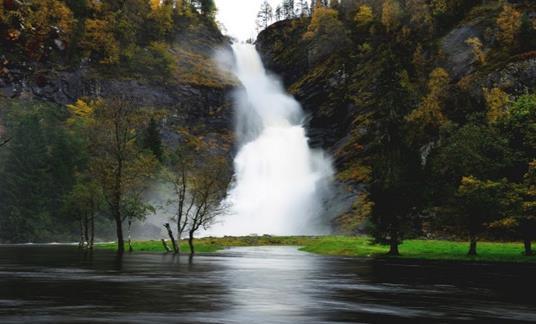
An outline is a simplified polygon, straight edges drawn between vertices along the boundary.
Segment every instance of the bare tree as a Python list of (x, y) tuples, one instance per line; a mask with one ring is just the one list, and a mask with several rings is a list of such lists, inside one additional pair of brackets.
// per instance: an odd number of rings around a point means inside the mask
[(274, 18), (273, 11), (272, 7), (271, 6), (267, 0), (265, 0), (261, 5), (260, 11), (258, 12), (257, 16), (256, 25), (257, 23), (257, 28), (259, 31), (267, 28), (270, 23), (273, 19)]
[(201, 228), (207, 229), (215, 223), (217, 217), (223, 215), (227, 208), (224, 200), (226, 196), (230, 177), (229, 168), (225, 157), (210, 156), (205, 159), (202, 165), (197, 168), (192, 187), (192, 195), (195, 201), (195, 210), (191, 215), (188, 226), (190, 254), (195, 255), (194, 246), (193, 242), (195, 233)]
[(164, 225), (172, 242), (175, 253), (180, 253), (180, 244), (183, 235), (187, 230), (189, 237), (190, 253), (194, 253), (193, 241), (194, 235), (200, 228), (207, 228), (214, 223), (216, 217), (223, 214), (225, 208), (223, 202), (230, 179), (230, 167), (226, 158), (212, 151), (210, 145), (189, 134), (183, 134), (186, 140), (176, 151), (172, 156), (170, 164), (165, 172), (165, 179), (172, 185), (174, 196), (168, 203), (176, 207), (173, 219), (176, 223), (177, 238), (176, 242), (169, 224)]

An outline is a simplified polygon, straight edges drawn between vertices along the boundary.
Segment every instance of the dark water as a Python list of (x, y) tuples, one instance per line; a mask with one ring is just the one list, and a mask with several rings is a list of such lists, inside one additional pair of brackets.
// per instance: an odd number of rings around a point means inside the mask
[(536, 321), (535, 266), (423, 264), (323, 257), (302, 253), (291, 247), (238, 248), (207, 256), (198, 256), (190, 263), (187, 257), (155, 254), (134, 254), (118, 259), (113, 252), (97, 251), (92, 256), (80, 254), (75, 247), (55, 246), (0, 246), (0, 323), (20, 322), (37, 323), (43, 322), (60, 323), (86, 322), (153, 323), (305, 323), (362, 322), (386, 323), (399, 322), (428, 323), (475, 322), (525, 322)]

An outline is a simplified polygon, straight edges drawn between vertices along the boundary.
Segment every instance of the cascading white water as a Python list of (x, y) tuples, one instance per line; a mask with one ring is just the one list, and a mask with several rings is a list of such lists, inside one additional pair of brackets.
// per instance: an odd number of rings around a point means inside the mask
[(258, 234), (291, 235), (323, 234), (329, 231), (329, 223), (322, 219), (324, 200), (329, 189), (333, 172), (330, 159), (325, 156), (323, 152), (310, 149), (303, 123), (303, 112), (298, 102), (284, 91), (278, 80), (267, 74), (259, 56), (254, 47), (248, 44), (238, 44), (233, 46), (235, 61), (232, 70), (243, 86), (242, 90), (237, 91), (235, 98), (236, 128), (239, 150), (234, 162), (235, 168), (235, 182), (229, 194), (230, 213), (219, 221), (208, 233), (214, 235), (241, 235)]

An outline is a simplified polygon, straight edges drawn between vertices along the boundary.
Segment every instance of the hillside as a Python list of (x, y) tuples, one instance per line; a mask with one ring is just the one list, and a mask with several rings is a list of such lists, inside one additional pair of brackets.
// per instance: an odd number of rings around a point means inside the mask
[[(0, 1), (0, 139), (12, 139), (8, 147), (0, 152), (0, 172), (3, 183), (0, 195), (0, 241), (26, 241), (73, 240), (77, 238), (78, 219), (65, 214), (64, 197), (73, 187), (79, 174), (85, 169), (89, 153), (82, 147), (82, 137), (70, 128), (68, 106), (77, 103), (92, 103), (101, 100), (122, 100), (150, 112), (158, 122), (157, 129), (164, 146), (171, 151), (181, 144), (194, 138), (212, 145), (229, 159), (232, 142), (232, 111), (228, 91), (234, 83), (220, 74), (212, 59), (215, 51), (229, 46), (229, 40), (221, 34), (214, 20), (214, 7), (206, 8), (195, 2), (155, 2), (141, 0), (117, 1), (47, 1)], [(105, 216), (97, 223), (102, 237), (113, 237), (109, 221)], [(21, 200), (21, 192), (31, 192), (27, 200)], [(25, 155), (29, 158), (23, 162), (20, 155)]]
[[(439, 6), (440, 1), (381, 1), (345, 0), (334, 3), (334, 7), (316, 9), (312, 19), (307, 17), (276, 22), (260, 33), (256, 44), (268, 68), (281, 76), (285, 84), (310, 115), (309, 130), (312, 145), (323, 148), (332, 153), (336, 161), (339, 182), (353, 194), (348, 196), (354, 207), (340, 218), (337, 223), (350, 232), (366, 230), (373, 204), (370, 199), (371, 185), (382, 178), (379, 164), (389, 159), (384, 154), (399, 154), (421, 160), (421, 166), (414, 164), (414, 170), (397, 170), (414, 174), (405, 188), (399, 185), (395, 190), (402, 196), (404, 190), (419, 191), (419, 196), (401, 198), (407, 200), (419, 200), (421, 213), (410, 232), (427, 235), (434, 222), (445, 224), (438, 215), (451, 215), (456, 189), (464, 175), (498, 180), (504, 177), (514, 182), (522, 179), (529, 161), (535, 157), (534, 141), (523, 147), (492, 147), (487, 143), (453, 143), (453, 138), (467, 138), (468, 126), (481, 133), (495, 127), (502, 129), (487, 135), (489, 141), (499, 141), (507, 130), (496, 124), (494, 118), (506, 115), (518, 98), (536, 91), (536, 5), (531, 1), (452, 1)], [(502, 150), (524, 151), (517, 161), (505, 161)], [(456, 150), (455, 145), (479, 148), (480, 152)], [(391, 145), (397, 153), (378, 150), (378, 145), (385, 147)], [(527, 133), (535, 129), (533, 120), (524, 126)], [(385, 168), (411, 164), (399, 161)], [(453, 159), (450, 163), (441, 159)]]

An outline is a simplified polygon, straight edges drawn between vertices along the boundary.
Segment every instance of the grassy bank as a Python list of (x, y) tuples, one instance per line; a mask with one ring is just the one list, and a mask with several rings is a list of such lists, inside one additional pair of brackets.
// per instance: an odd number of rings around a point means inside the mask
[[(281, 246), (285, 245), (300, 246), (303, 251), (324, 255), (367, 257), (384, 257), (388, 250), (387, 246), (371, 244), (369, 238), (364, 236), (355, 237), (347, 236), (333, 236), (307, 237), (301, 236), (287, 237), (258, 236), (260, 237), (240, 237), (206, 238), (196, 239), (195, 244), (196, 252), (202, 253), (213, 252), (229, 247), (246, 246)], [(406, 259), (469, 261), (506, 262), (536, 262), (536, 257), (526, 257), (522, 255), (523, 247), (521, 243), (478, 242), (478, 256), (469, 258), (466, 254), (468, 249), (468, 242), (458, 242), (434, 240), (406, 240), (400, 247), (401, 258)], [(134, 251), (163, 252), (162, 242), (158, 241), (144, 241), (142, 242), (133, 242)], [(97, 248), (115, 249), (116, 245), (112, 243), (99, 244)], [(184, 240), (181, 245), (182, 251), (188, 251), (188, 244)]]

